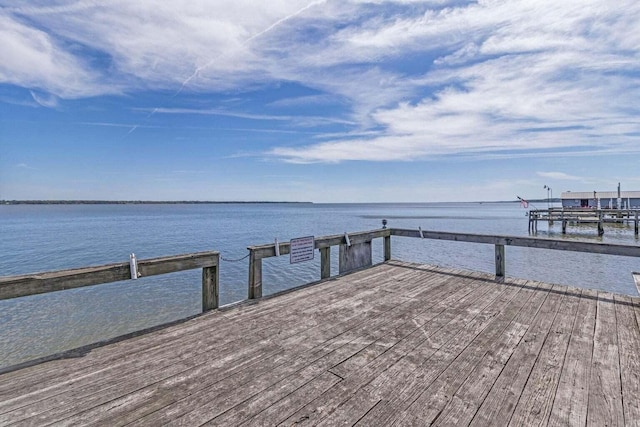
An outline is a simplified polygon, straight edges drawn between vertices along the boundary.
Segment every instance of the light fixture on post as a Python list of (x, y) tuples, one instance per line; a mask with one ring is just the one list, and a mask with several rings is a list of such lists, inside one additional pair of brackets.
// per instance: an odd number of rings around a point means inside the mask
[(547, 190), (547, 201), (548, 209), (550, 209), (551, 198), (553, 197), (552, 195), (552, 191), (551, 187), (550, 187), (546, 185), (545, 184), (543, 188)]

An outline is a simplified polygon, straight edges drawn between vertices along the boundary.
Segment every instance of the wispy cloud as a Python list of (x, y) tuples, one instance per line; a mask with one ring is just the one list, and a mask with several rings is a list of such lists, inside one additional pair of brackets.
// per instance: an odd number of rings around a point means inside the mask
[(37, 170), (37, 168), (27, 165), (29, 164), (24, 163), (20, 163), (15, 165), (16, 168), (28, 170)]
[[(640, 4), (636, 0), (563, 2), (547, 0), (468, 1), (300, 0), (257, 3), (251, 0), (181, 1), (159, 4), (150, 0), (120, 2), (60, 1), (55, 4), (8, 8), (0, 10), (0, 34), (4, 46), (0, 55), (0, 81), (55, 95), (35, 98), (42, 105), (55, 106), (54, 100), (159, 88), (172, 93), (240, 93), (288, 82), (307, 88), (316, 95), (271, 100), (265, 104), (265, 113), (227, 111), (222, 109), (164, 108), (149, 110), (153, 114), (204, 114), (287, 123), (300, 127), (342, 124), (347, 131), (328, 135), (320, 142), (264, 149), (271, 157), (293, 163), (405, 160), (458, 156), (484, 156), (571, 155), (585, 151), (639, 153), (640, 83)], [(346, 107), (332, 116), (273, 115), (267, 109), (338, 101)]]
[(318, 116), (290, 115), (273, 115), (257, 114), (217, 109), (204, 109), (182, 108), (155, 108), (151, 110), (154, 114), (186, 114), (203, 115), (222, 116), (239, 118), (252, 120), (267, 121), (280, 121), (295, 122), (300, 125), (305, 126), (312, 126), (330, 123), (351, 124), (355, 124), (354, 122), (338, 118)]
[(48, 94), (38, 94), (31, 90), (30, 93), (34, 101), (41, 106), (49, 108), (54, 108), (58, 106), (58, 100), (55, 96)]
[(537, 172), (537, 175), (544, 178), (548, 178), (558, 180), (584, 181), (584, 177), (581, 177), (572, 175), (562, 172)]
[(334, 96), (326, 94), (321, 95), (314, 95), (294, 97), (286, 98), (274, 101), (269, 103), (268, 106), (273, 107), (290, 107), (307, 106), (328, 105), (335, 104), (343, 102)]

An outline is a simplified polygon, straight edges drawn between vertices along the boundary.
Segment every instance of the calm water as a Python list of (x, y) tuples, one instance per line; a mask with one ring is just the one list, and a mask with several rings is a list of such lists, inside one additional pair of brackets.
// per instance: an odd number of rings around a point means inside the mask
[[(53, 205), (0, 206), (0, 275), (13, 275), (127, 261), (132, 251), (140, 259), (217, 249), (225, 260), (241, 258), (248, 254), (247, 246), (311, 235), (319, 236), (380, 228), (383, 217), (393, 227), (492, 234), (528, 235), (525, 211), (517, 204), (230, 204), (208, 205)], [(200, 311), (200, 270), (177, 273), (10, 300), (0, 301), (0, 368), (196, 314)], [(636, 295), (631, 272), (640, 270), (640, 263), (632, 258), (506, 247), (507, 275)], [(493, 246), (403, 238), (392, 238), (392, 256), (397, 259), (490, 272), (494, 269)], [(290, 265), (286, 256), (263, 261), (263, 289), (266, 294), (319, 279), (319, 257), (310, 262)], [(248, 260), (236, 262), (222, 260), (220, 270), (221, 304), (245, 299), (247, 290)], [(597, 238), (594, 225), (570, 229), (571, 235), (563, 238), (633, 244), (638, 244), (631, 227), (607, 226), (604, 238)], [(538, 237), (562, 238), (559, 224), (549, 230), (541, 222)], [(382, 260), (382, 240), (374, 243), (374, 263)], [(337, 250), (332, 250), (332, 272), (337, 272)]]

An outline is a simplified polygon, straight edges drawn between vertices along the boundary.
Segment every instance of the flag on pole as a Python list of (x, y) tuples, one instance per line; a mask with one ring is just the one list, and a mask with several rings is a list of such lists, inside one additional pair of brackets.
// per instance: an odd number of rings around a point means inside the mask
[(527, 207), (528, 209), (529, 202), (522, 198), (518, 196), (516, 196), (520, 201), (521, 202), (521, 206), (526, 209)]

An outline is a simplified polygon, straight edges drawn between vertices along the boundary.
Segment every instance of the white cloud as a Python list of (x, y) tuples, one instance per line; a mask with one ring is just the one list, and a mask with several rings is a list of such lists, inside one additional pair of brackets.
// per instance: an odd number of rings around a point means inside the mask
[[(314, 97), (273, 101), (269, 107), (336, 99), (349, 106), (349, 117), (295, 119), (298, 126), (316, 125), (320, 122), (340, 123), (350, 128), (325, 142), (271, 149), (268, 154), (290, 162), (337, 162), (347, 160), (406, 160), (452, 155), (523, 156), (527, 153), (638, 152), (640, 81), (640, 3), (634, 1), (587, 0), (576, 2), (513, 0), (448, 1), (280, 0), (265, 2), (242, 0), (156, 2), (148, 0), (75, 1), (37, 2), (28, 7), (6, 8), (0, 12), (0, 34), (4, 44), (0, 59), (0, 81), (38, 90), (38, 99), (47, 101), (41, 91), (65, 98), (151, 89), (192, 92), (240, 91), (275, 82), (294, 82), (314, 90)], [(181, 113), (231, 115), (239, 118), (289, 121), (292, 117), (183, 108)], [(153, 114), (181, 112), (158, 109)]]
[(548, 178), (558, 180), (567, 180), (584, 181), (585, 179), (586, 178), (572, 175), (562, 172), (537, 172), (537, 175), (544, 178)]
[(47, 33), (22, 23), (14, 18), (0, 14), (0, 37), (2, 44), (0, 51), (0, 82), (13, 84), (30, 88), (38, 88), (65, 97), (72, 97), (91, 96), (99, 93), (116, 92), (115, 88), (110, 89), (105, 85), (97, 82), (97, 74), (84, 64), (73, 53), (68, 52)]

